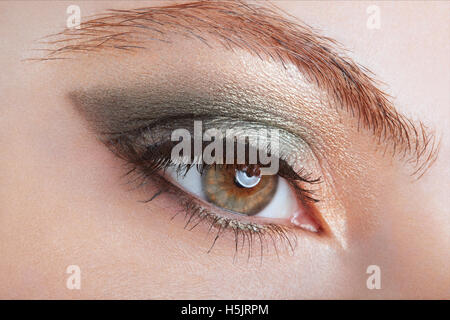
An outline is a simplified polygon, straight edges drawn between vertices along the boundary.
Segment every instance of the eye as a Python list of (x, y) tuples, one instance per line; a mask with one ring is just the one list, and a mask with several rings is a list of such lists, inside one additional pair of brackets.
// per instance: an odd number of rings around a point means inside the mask
[[(206, 118), (201, 121), (187, 117), (161, 119), (157, 124), (117, 135), (106, 135), (103, 141), (118, 156), (126, 160), (130, 168), (129, 173), (139, 177), (132, 177), (131, 181), (153, 182), (160, 189), (143, 202), (147, 202), (164, 193), (183, 207), (175, 215), (184, 212), (187, 219), (185, 228), (192, 229), (201, 224), (205, 223), (216, 229), (218, 234), (225, 230), (238, 233), (250, 238), (256, 233), (258, 237), (279, 238), (283, 243), (287, 238), (286, 233), (295, 233), (296, 228), (322, 235), (327, 227), (321, 224), (322, 218), (315, 205), (325, 190), (316, 182), (321, 182), (321, 172), (320, 167), (310, 147), (301, 137), (283, 129), (270, 127), (262, 123), (220, 118), (220, 122), (215, 118)], [(216, 134), (211, 140), (212, 125), (220, 125), (213, 130)]]
[(212, 166), (200, 171), (193, 168), (181, 175), (174, 167), (168, 167), (164, 172), (176, 186), (200, 200), (208, 203), (225, 212), (242, 217), (262, 218), (278, 223), (290, 224), (312, 232), (318, 232), (320, 226), (308, 212), (306, 207), (299, 200), (295, 190), (287, 180), (277, 175), (261, 175), (258, 165), (254, 165), (224, 166)]

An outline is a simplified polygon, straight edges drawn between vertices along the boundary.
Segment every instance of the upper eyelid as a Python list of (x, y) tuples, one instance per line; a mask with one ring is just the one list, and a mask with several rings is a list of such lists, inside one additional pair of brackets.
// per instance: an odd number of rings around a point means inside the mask
[(91, 90), (78, 90), (69, 93), (68, 97), (83, 114), (91, 121), (98, 125), (101, 134), (109, 134), (133, 132), (157, 123), (158, 125), (169, 120), (171, 125), (175, 121), (183, 120), (192, 126), (194, 120), (214, 120), (217, 128), (226, 127), (217, 121), (232, 121), (242, 123), (253, 123), (270, 128), (278, 128), (306, 141), (305, 137), (301, 137), (300, 133), (293, 132), (292, 128), (297, 127), (298, 123), (293, 122), (292, 117), (287, 117), (286, 114), (274, 112), (272, 107), (277, 104), (273, 99), (269, 101), (252, 100), (250, 105), (246, 102), (244, 103), (235, 98), (231, 97), (216, 99), (208, 95), (202, 98), (194, 94), (191, 98), (188, 93), (183, 93), (183, 97), (173, 97), (169, 91), (161, 95), (155, 95), (151, 90), (135, 90), (131, 88), (98, 88)]
[(79, 30), (67, 30), (58, 34), (57, 47), (43, 60), (63, 58), (69, 54), (107, 49), (117, 50), (142, 48), (142, 38), (132, 36), (144, 33), (153, 40), (169, 42), (168, 34), (181, 34), (199, 40), (209, 46), (208, 37), (216, 38), (227, 48), (236, 47), (247, 50), (263, 59), (276, 59), (282, 64), (292, 63), (310, 80), (326, 91), (331, 99), (344, 109), (355, 115), (361, 126), (371, 131), (376, 137), (393, 146), (393, 153), (401, 155), (416, 166), (416, 174), (419, 178), (437, 157), (439, 143), (433, 134), (421, 123), (415, 123), (396, 111), (387, 95), (378, 89), (371, 77), (351, 60), (340, 54), (333, 40), (320, 36), (307, 26), (287, 20), (272, 9), (248, 4), (244, 2), (215, 1), (211, 2), (198, 1), (180, 4), (131, 10), (112, 10), (110, 14), (84, 22)]
[[(227, 130), (233, 127), (238, 137), (241, 133), (245, 136), (253, 135), (255, 137), (262, 132), (258, 131), (263, 129), (262, 135), (273, 129), (277, 130), (278, 136), (280, 141), (278, 150), (280, 157), (287, 156), (289, 157), (280, 159), (282, 162), (287, 164), (292, 169), (300, 167), (302, 170), (306, 167), (317, 161), (311, 149), (303, 139), (294, 133), (271, 125), (263, 122), (250, 122), (240, 119), (224, 118), (219, 121), (215, 116), (209, 119), (205, 118), (202, 122), (202, 134), (209, 128), (217, 129), (223, 133), (223, 141), (228, 140)], [(123, 132), (122, 130), (100, 134), (102, 141), (120, 153), (120, 145), (128, 146), (124, 150), (131, 148), (144, 149), (155, 144), (166, 141), (171, 141), (171, 135), (175, 129), (183, 128), (193, 134), (193, 124), (195, 119), (180, 115), (176, 118), (170, 118), (170, 122), (166, 122), (164, 118), (157, 118), (155, 122), (138, 129), (127, 132)], [(308, 176), (306, 180), (300, 179), (305, 182), (317, 183), (319, 179)], [(253, 142), (257, 144), (250, 146), (258, 148), (257, 141)], [(135, 151), (130, 154), (136, 155)]]
[[(317, 156), (314, 152), (311, 141), (300, 132), (294, 132), (293, 128), (298, 126), (285, 116), (274, 113), (266, 106), (247, 105), (237, 101), (222, 101), (198, 100), (194, 97), (191, 105), (184, 93), (184, 101), (172, 100), (168, 92), (161, 98), (151, 92), (123, 88), (119, 89), (97, 87), (93, 90), (72, 91), (69, 96), (76, 107), (93, 126), (103, 142), (109, 145), (108, 141), (125, 141), (138, 139), (143, 143), (152, 142), (157, 135), (162, 139), (164, 134), (169, 141), (172, 132), (176, 129), (192, 129), (195, 121), (202, 120), (202, 127), (203, 131), (210, 128), (219, 129), (225, 134), (227, 129), (242, 129), (245, 134), (249, 134), (253, 131), (276, 129), (280, 138), (279, 153), (290, 156), (289, 162), (292, 167), (319, 166)], [(263, 116), (273, 113), (269, 120)], [(254, 108), (261, 108), (261, 112), (255, 112)], [(155, 131), (159, 132), (153, 137)], [(145, 142), (140, 138), (145, 137)], [(253, 108), (249, 113), (249, 107)], [(251, 115), (246, 117), (245, 113)]]

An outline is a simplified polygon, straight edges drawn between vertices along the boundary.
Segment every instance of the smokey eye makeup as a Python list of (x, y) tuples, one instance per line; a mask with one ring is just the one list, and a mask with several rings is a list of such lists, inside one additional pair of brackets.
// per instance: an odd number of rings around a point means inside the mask
[[(310, 147), (300, 136), (285, 129), (277, 127), (276, 122), (283, 123), (283, 119), (272, 119), (253, 115), (246, 118), (239, 115), (251, 114), (252, 106), (229, 104), (225, 95), (217, 99), (196, 99), (187, 95), (173, 99), (173, 94), (166, 93), (163, 98), (153, 96), (151, 90), (140, 91), (132, 88), (97, 88), (90, 90), (75, 90), (69, 94), (71, 100), (90, 123), (103, 143), (126, 163), (127, 178), (144, 187), (149, 182), (157, 185), (158, 191), (151, 194), (143, 202), (157, 201), (166, 196), (173, 197), (183, 209), (186, 220), (185, 228), (191, 230), (201, 224), (206, 224), (218, 234), (229, 232), (235, 235), (235, 241), (252, 237), (264, 237), (271, 240), (275, 247), (280, 241), (292, 249), (298, 232), (326, 236), (326, 227), (314, 205), (321, 199), (321, 172), (320, 167)], [(224, 131), (232, 127), (238, 134), (231, 138), (225, 134), (218, 141), (225, 152), (213, 163), (200, 162), (193, 154), (188, 163), (175, 163), (172, 158), (172, 151), (179, 142), (170, 138), (175, 129), (185, 129), (195, 137), (195, 121), (201, 122), (203, 133), (212, 128)], [(260, 138), (257, 134), (277, 129), (277, 156), (273, 159), (279, 164), (275, 173), (263, 175), (260, 170), (268, 166), (261, 163), (258, 156), (256, 163), (249, 163), (248, 156), (237, 164), (237, 150), (245, 150), (247, 156), (252, 148), (257, 152), (265, 151), (268, 155), (275, 146), (265, 145), (266, 151), (253, 142)], [(240, 140), (240, 134), (252, 132), (255, 139)], [(226, 161), (229, 144), (233, 150), (233, 162)], [(202, 142), (201, 153), (206, 150), (210, 142)]]

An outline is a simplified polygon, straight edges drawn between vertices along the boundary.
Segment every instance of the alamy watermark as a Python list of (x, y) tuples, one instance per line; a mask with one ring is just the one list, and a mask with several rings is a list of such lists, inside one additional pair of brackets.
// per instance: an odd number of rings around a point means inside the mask
[(80, 29), (81, 27), (81, 10), (79, 6), (77, 5), (69, 5), (66, 10), (66, 13), (69, 15), (66, 21), (66, 27), (69, 29)]
[(380, 7), (376, 5), (371, 5), (366, 8), (366, 12), (368, 16), (366, 23), (366, 27), (371, 30), (378, 29), (382, 28), (381, 27), (381, 20)]
[(375, 265), (369, 265), (366, 270), (366, 273), (371, 275), (367, 278), (366, 285), (369, 290), (379, 289), (377, 290), (381, 289), (381, 270), (379, 266)]
[(70, 290), (80, 290), (81, 288), (81, 270), (79, 266), (77, 265), (69, 265), (66, 269), (66, 273), (70, 275), (69, 276), (66, 281), (66, 287)]
[(279, 138), (279, 131), (276, 129), (245, 129), (236, 127), (223, 130), (215, 128), (209, 128), (203, 132), (203, 125), (202, 121), (194, 121), (193, 134), (188, 130), (183, 128), (174, 130), (171, 135), (171, 141), (178, 142), (172, 149), (171, 154), (171, 160), (173, 164), (189, 165), (194, 164), (204, 164), (208, 165), (219, 164), (231, 164), (260, 165), (260, 175), (274, 175), (278, 173), (279, 167), (279, 153), (280, 149)]

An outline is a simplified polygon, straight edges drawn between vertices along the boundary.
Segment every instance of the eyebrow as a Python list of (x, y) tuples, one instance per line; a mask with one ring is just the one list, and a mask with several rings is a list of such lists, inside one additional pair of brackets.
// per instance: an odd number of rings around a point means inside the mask
[(49, 60), (70, 58), (75, 54), (107, 50), (131, 51), (145, 49), (139, 36), (144, 35), (146, 39), (165, 43), (170, 42), (169, 35), (179, 35), (200, 41), (210, 47), (209, 38), (214, 38), (225, 48), (231, 50), (235, 48), (246, 50), (261, 59), (277, 61), (284, 67), (288, 64), (296, 66), (309, 82), (326, 91), (331, 101), (342, 108), (358, 120), (358, 128), (370, 130), (379, 142), (391, 145), (394, 155), (398, 154), (415, 168), (413, 175), (419, 179), (437, 158), (439, 147), (439, 141), (434, 133), (421, 122), (414, 122), (396, 110), (390, 100), (389, 96), (379, 89), (370, 71), (358, 65), (342, 53), (343, 51), (335, 41), (319, 34), (307, 25), (286, 18), (275, 7), (261, 6), (240, 1), (198, 1), (193, 2), (125, 10), (111, 10), (82, 23), (79, 29), (67, 29), (48, 38), (46, 43), (56, 47), (47, 49), (49, 53), (43, 60)]

